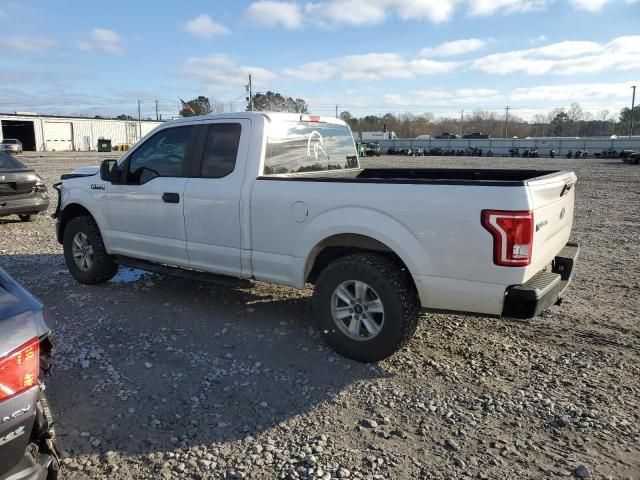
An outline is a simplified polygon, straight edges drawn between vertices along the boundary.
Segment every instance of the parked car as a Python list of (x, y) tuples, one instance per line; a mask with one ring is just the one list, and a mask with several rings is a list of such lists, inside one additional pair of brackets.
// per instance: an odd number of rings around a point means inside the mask
[(380, 361), (408, 343), (415, 331), (421, 308), (531, 318), (557, 301), (569, 282), (579, 246), (568, 243), (572, 226), (576, 174), (568, 171), (392, 168), (376, 169), (360, 168), (352, 134), (345, 122), (333, 118), (304, 115), (246, 112), (184, 119), (164, 123), (118, 160), (105, 160), (100, 167), (84, 167), (62, 176), (56, 213), (57, 239), (63, 244), (66, 263), (75, 280), (85, 284), (103, 283), (115, 275), (119, 264), (190, 277), (215, 274), (226, 281), (251, 279), (302, 288), (308, 283), (315, 284), (313, 303), (325, 339), (337, 352), (360, 361)]
[(0, 151), (7, 151), (15, 153), (23, 153), (23, 146), (21, 141), (17, 139), (8, 139), (4, 138), (0, 144)]
[(376, 143), (367, 143), (366, 146), (366, 156), (380, 156), (381, 152), (380, 144)]
[(43, 315), (43, 306), (0, 268), (0, 479), (54, 480), (58, 477), (59, 461), (54, 443), (55, 437), (52, 415), (45, 394), (44, 384), (39, 379), (41, 371), (45, 377), (51, 369), (52, 344), (50, 339), (51, 327)]
[(475, 132), (463, 135), (464, 140), (465, 139), (489, 139), (491, 135), (480, 132)]
[(6, 152), (0, 152), (0, 217), (17, 214), (21, 221), (26, 222), (35, 220), (35, 215), (47, 209), (49, 204), (49, 197), (47, 189), (42, 179), (34, 170), (27, 167), (12, 156)]
[(434, 136), (435, 139), (456, 139), (459, 137), (455, 134), (453, 134), (446, 132), (444, 132), (439, 135)]

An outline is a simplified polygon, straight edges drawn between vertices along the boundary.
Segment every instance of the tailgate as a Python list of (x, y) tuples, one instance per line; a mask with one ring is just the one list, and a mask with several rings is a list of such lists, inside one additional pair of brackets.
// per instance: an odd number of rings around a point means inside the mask
[(531, 262), (526, 271), (525, 282), (548, 265), (569, 240), (573, 222), (576, 176), (574, 172), (562, 171), (527, 181), (527, 187), (533, 212), (534, 226)]

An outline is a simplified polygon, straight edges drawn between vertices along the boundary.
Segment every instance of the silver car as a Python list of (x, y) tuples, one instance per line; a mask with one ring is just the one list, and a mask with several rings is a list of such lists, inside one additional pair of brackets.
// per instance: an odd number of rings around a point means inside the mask
[(56, 480), (59, 468), (58, 454), (54, 444), (55, 434), (51, 412), (44, 391), (44, 385), (39, 377), (50, 374), (52, 365), (51, 358), (52, 350), (50, 321), (44, 316), (43, 306), (0, 268), (0, 480)]
[(20, 140), (14, 139), (5, 138), (0, 144), (0, 151), (7, 151), (15, 153), (23, 153), (23, 146)]

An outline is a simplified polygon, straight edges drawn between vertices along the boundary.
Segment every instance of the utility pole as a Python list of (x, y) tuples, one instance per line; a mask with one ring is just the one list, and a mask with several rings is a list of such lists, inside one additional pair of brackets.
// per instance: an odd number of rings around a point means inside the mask
[(248, 74), (249, 82), (247, 86), (247, 88), (249, 95), (249, 111), (253, 111), (253, 99), (252, 80), (252, 74)]
[(632, 100), (631, 112), (630, 129), (630, 137), (634, 136), (633, 135), (634, 119), (635, 98), (636, 87), (635, 85), (631, 87), (633, 89)]
[(339, 105), (336, 105), (335, 108), (335, 118), (338, 118), (338, 109)]
[(464, 110), (461, 110), (460, 123), (460, 138), (464, 137), (463, 136), (463, 120)]
[(139, 132), (139, 136), (138, 138), (140, 139), (142, 135), (141, 134), (141, 100), (138, 99), (138, 114)]
[(159, 119), (159, 114), (158, 101), (159, 100), (155, 99), (155, 104), (156, 118), (157, 122)]
[(505, 108), (505, 138), (508, 138), (508, 117), (510, 108), (511, 107), (507, 106)]

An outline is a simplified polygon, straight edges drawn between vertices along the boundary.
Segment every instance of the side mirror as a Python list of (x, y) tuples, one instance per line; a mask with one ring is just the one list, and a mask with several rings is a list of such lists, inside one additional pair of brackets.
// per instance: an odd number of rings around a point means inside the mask
[(101, 180), (106, 181), (113, 183), (120, 183), (121, 172), (117, 164), (117, 160), (111, 159), (107, 159), (102, 162), (100, 168), (100, 174)]

